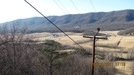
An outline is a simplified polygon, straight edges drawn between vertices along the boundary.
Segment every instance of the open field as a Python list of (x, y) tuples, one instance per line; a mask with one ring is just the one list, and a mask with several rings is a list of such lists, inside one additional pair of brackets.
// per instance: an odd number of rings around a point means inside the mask
[[(97, 45), (96, 49), (101, 51), (103, 52), (107, 52), (112, 53), (117, 57), (118, 57), (126, 59), (128, 58), (128, 52), (130, 49), (131, 51), (133, 47), (134, 49), (134, 36), (123, 36), (117, 35), (118, 31), (102, 31), (99, 33), (105, 33), (107, 36), (107, 34), (110, 35), (107, 40), (97, 40), (96, 43), (96, 47)], [(59, 42), (64, 45), (75, 46), (75, 47), (79, 47), (66, 36), (62, 33), (48, 33), (45, 32), (41, 33), (35, 33), (28, 35), (30, 34), (26, 35), (29, 36), (33, 37), (34, 40), (38, 40), (42, 41), (47, 40), (54, 40)], [(83, 38), (83, 34), (81, 33), (75, 33), (67, 32), (68, 35), (72, 38), (84, 48), (88, 50), (88, 48), (92, 48), (92, 40), (88, 38)], [(124, 66), (120, 67), (122, 66), (117, 66), (115, 67), (121, 71), (121, 73), (116, 75), (131, 75), (131, 72), (128, 70), (131, 68), (128, 68), (132, 65), (132, 61), (124, 60), (126, 61), (122, 61), (126, 63), (126, 64), (125, 68)]]
[[(98, 40), (96, 41), (96, 45), (101, 45), (99, 44), (103, 45), (107, 45), (116, 46), (119, 41), (120, 41), (120, 45), (119, 43), (118, 47), (122, 47), (124, 50), (128, 50), (129, 48), (133, 48), (134, 46), (133, 42), (134, 43), (133, 39), (134, 41), (134, 36), (121, 36), (117, 35), (117, 32), (119, 31), (102, 31), (99, 33), (103, 33), (111, 35), (111, 36), (108, 37), (108, 40)], [(65, 45), (68, 45), (75, 46), (75, 43), (73, 42), (66, 36), (62, 33), (54, 33), (52, 34), (53, 33), (42, 32), (44, 33), (37, 33), (29, 34), (27, 35), (31, 37), (35, 40), (42, 40), (40, 41), (49, 40), (54, 40), (59, 42)], [(82, 46), (86, 48), (91, 48), (92, 46), (92, 40), (88, 38), (83, 38), (83, 34), (81, 33), (75, 33), (67, 32), (68, 35), (74, 40)], [(54, 36), (52, 35), (55, 34), (58, 36)]]

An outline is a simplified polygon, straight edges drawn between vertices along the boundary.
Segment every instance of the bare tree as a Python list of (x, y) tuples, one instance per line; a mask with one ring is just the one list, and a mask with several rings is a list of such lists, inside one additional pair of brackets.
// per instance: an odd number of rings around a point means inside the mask
[[(22, 26), (17, 22), (13, 22), (11, 25), (7, 24), (0, 27), (0, 44), (1, 42), (0, 49), (0, 54), (1, 52), (0, 57), (1, 58), (0, 61), (1, 61), (0, 64), (1, 64), (0, 69), (1, 70), (0, 74), (3, 75), (16, 75), (20, 74), (18, 75), (23, 74), (21, 73), (25, 70), (22, 69), (22, 64), (23, 66), (27, 64), (28, 67), (28, 63), (29, 64), (32, 64), (28, 62), (31, 62), (30, 57), (32, 56), (28, 57), (30, 55), (28, 51), (33, 49), (34, 48), (29, 46), (32, 46), (28, 43), (22, 41), (27, 38), (25, 38), (25, 35), (27, 28), (26, 26)], [(27, 67), (29, 69), (31, 68), (29, 66), (29, 68)], [(23, 59), (26, 58), (25, 60)], [(31, 75), (33, 75), (32, 73)]]

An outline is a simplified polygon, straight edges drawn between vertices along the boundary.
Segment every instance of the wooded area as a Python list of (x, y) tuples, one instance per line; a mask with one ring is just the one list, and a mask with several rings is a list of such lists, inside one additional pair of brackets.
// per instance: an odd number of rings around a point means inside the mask
[[(20, 26), (19, 23), (15, 22), (13, 22), (13, 24), (9, 26), (5, 25), (3, 25), (0, 29), (0, 75), (87, 75), (91, 74), (91, 58), (86, 56), (82, 55), (78, 52), (70, 54), (66, 53), (60, 53), (56, 51), (59, 50), (66, 49), (66, 47), (61, 44), (57, 42), (52, 40), (48, 40), (43, 43), (39, 44), (33, 41), (28, 41), (31, 39), (25, 36), (27, 28), (28, 27), (22, 26)], [(116, 71), (114, 67), (110, 66), (105, 67), (101, 66), (97, 66), (95, 69), (95, 75), (100, 75), (98, 74), (105, 75), (113, 75), (115, 72)]]

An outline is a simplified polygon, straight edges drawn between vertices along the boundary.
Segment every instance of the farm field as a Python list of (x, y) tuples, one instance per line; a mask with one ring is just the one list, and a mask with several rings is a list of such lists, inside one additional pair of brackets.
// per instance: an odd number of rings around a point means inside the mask
[[(110, 34), (111, 36), (108, 37), (108, 40), (97, 40), (96, 43), (97, 45), (101, 44), (102, 45), (107, 45), (116, 46), (119, 41), (120, 41), (120, 45), (119, 43), (118, 47), (122, 47), (125, 51), (129, 49), (134, 47), (134, 46), (133, 42), (134, 43), (133, 39), (134, 41), (134, 36), (123, 36), (117, 35), (118, 31), (101, 31), (100, 33)], [(34, 40), (38, 40), (42, 41), (47, 40), (54, 40), (59, 42), (63, 44), (64, 45), (78, 46), (73, 42), (66, 36), (62, 33), (52, 33), (54, 34), (46, 32), (41, 32), (43, 33), (34, 33), (26, 35), (29, 36), (33, 38)], [(92, 48), (92, 40), (89, 38), (83, 38), (83, 34), (82, 33), (78, 33), (66, 32), (70, 37), (82, 46), (86, 48)], [(57, 36), (53, 36), (53, 34), (59, 35)]]
[[(134, 36), (127, 36), (129, 35), (123, 36), (117, 35), (118, 31), (100, 31), (100, 33), (105, 33), (107, 36), (107, 34), (110, 35), (107, 40), (97, 40), (96, 43), (96, 50), (99, 50), (103, 52), (113, 53), (114, 56), (119, 57), (125, 59), (127, 59), (129, 55), (128, 52), (128, 51), (133, 49), (134, 47)], [(49, 40), (54, 40), (59, 42), (64, 45), (67, 45), (75, 47), (79, 47), (66, 36), (62, 33), (55, 33), (51, 34), (53, 33), (41, 32), (43, 33), (37, 33), (29, 34), (26, 36), (31, 36), (34, 40), (38, 40), (42, 41)], [(79, 33), (65, 32), (78, 43), (84, 48), (87, 50), (90, 48), (92, 48), (92, 40), (89, 38), (83, 38), (83, 33)], [(124, 66), (116, 66), (116, 67), (120, 72), (120, 73), (116, 75), (131, 75), (132, 70), (130, 70), (130, 66), (134, 64), (133, 63), (132, 61), (125, 60), (122, 61), (124, 62), (127, 64)], [(121, 61), (123, 60), (119, 60), (118, 62), (123, 62)]]

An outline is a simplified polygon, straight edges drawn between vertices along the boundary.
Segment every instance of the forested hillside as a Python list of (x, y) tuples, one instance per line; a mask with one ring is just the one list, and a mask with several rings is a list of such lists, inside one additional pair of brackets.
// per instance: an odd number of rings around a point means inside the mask
[[(50, 16), (46, 17), (48, 18), (55, 24), (65, 31), (77, 31), (79, 32), (91, 29), (97, 29), (95, 28), (99, 27), (103, 30), (122, 30), (128, 28), (130, 28), (134, 26), (134, 10), (122, 10), (120, 11), (103, 12), (90, 13), (80, 14), (71, 14), (60, 16)], [(58, 31), (52, 24), (42, 17), (31, 17), (33, 18), (22, 19), (14, 20), (20, 23), (21, 24), (26, 24), (28, 27), (30, 32), (36, 32), (49, 31), (53, 32), (54, 31)], [(8, 22), (6, 23), (10, 23), (12, 22)]]

